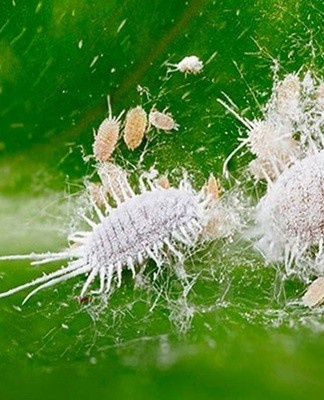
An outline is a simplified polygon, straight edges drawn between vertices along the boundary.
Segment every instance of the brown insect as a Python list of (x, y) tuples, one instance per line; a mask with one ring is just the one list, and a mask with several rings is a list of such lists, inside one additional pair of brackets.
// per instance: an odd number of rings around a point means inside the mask
[(227, 217), (227, 213), (225, 209), (220, 205), (219, 200), (221, 192), (221, 187), (219, 181), (215, 178), (213, 174), (210, 174), (209, 179), (202, 188), (203, 193), (206, 195), (209, 200), (209, 217), (206, 225), (204, 229), (204, 233), (207, 237), (212, 238), (216, 238), (225, 237), (227, 234), (227, 229), (225, 226)]
[(106, 195), (104, 187), (99, 183), (88, 182), (86, 188), (91, 199), (96, 205), (100, 207), (104, 207), (106, 203)]
[(158, 186), (164, 189), (169, 189), (170, 187), (170, 183), (166, 175), (161, 175), (157, 180), (157, 182), (156, 182)]
[(141, 106), (138, 106), (128, 111), (126, 118), (125, 126), (124, 131), (124, 140), (129, 150), (133, 150), (137, 148), (141, 143), (143, 139), (146, 130), (147, 122), (147, 115), (145, 111)]
[(211, 174), (207, 182), (204, 186), (203, 188), (212, 201), (215, 201), (219, 199), (220, 195), (220, 187), (219, 183), (216, 179), (213, 174)]
[(110, 159), (112, 154), (116, 147), (118, 141), (120, 128), (120, 119), (123, 113), (123, 112), (116, 118), (112, 116), (112, 112), (110, 100), (110, 96), (107, 96), (108, 106), (108, 118), (105, 118), (100, 125), (97, 132), (94, 136), (94, 140), (93, 147), (94, 155), (97, 160), (102, 162), (106, 161)]
[(92, 298), (90, 297), (92, 296), (77, 296), (76, 299), (77, 301), (80, 305), (85, 303), (86, 304), (90, 302)]
[(309, 307), (315, 307), (321, 305), (324, 301), (324, 277), (320, 277), (311, 283), (311, 284), (308, 288), (302, 299), (302, 300), (304, 304), (305, 305)]
[(160, 129), (165, 131), (178, 130), (179, 125), (175, 122), (171, 114), (157, 111), (154, 107), (152, 109), (149, 114), (149, 121), (150, 127), (152, 124), (155, 128)]

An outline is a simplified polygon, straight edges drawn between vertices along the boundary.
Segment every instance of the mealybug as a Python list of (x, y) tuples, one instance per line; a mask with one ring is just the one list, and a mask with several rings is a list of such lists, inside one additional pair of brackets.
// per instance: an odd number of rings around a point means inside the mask
[(168, 73), (169, 72), (179, 71), (185, 73), (185, 75), (190, 74), (197, 74), (201, 72), (203, 68), (203, 62), (196, 56), (187, 56), (178, 63), (177, 64), (173, 64), (167, 63), (166, 65), (174, 68), (168, 69)]
[(184, 258), (183, 248), (195, 246), (206, 224), (208, 201), (202, 191), (196, 193), (187, 180), (183, 179), (180, 184), (179, 188), (164, 189), (147, 180), (147, 186), (142, 182), (141, 191), (138, 195), (132, 191), (126, 199), (115, 207), (107, 205), (105, 214), (94, 204), (97, 215), (98, 221), (90, 220), (87, 216), (83, 216), (90, 226), (91, 230), (76, 232), (70, 236), (70, 240), (75, 242), (76, 246), (72, 246), (58, 253), (51, 253), (8, 256), (0, 257), (0, 260), (10, 260), (27, 259), (36, 260), (31, 264), (40, 264), (67, 259), (69, 260), (67, 266), (0, 294), (0, 298), (8, 296), (25, 289), (37, 286), (24, 298), (24, 303), (31, 297), (40, 290), (57, 284), (79, 275), (87, 275), (86, 279), (80, 294), (80, 299), (84, 299), (89, 287), (98, 276), (100, 285), (96, 293), (102, 294), (109, 293), (115, 279), (118, 287), (122, 284), (122, 271), (127, 268), (132, 272), (133, 278), (137, 276), (138, 265), (142, 266), (147, 259), (153, 259), (159, 270), (168, 259), (169, 253), (183, 263)]
[(160, 129), (165, 131), (178, 130), (179, 125), (177, 124), (169, 113), (161, 112), (158, 111), (154, 108), (150, 111), (149, 116), (149, 122), (151, 126), (152, 124), (155, 128)]
[(103, 162), (109, 160), (117, 144), (119, 137), (120, 123), (120, 119), (123, 113), (123, 112), (116, 118), (112, 116), (112, 112), (110, 100), (110, 96), (107, 97), (108, 103), (108, 109), (109, 113), (108, 118), (105, 118), (100, 125), (97, 132), (94, 136), (93, 150), (95, 158), (99, 161)]
[(147, 115), (145, 111), (141, 106), (138, 106), (128, 111), (126, 118), (124, 132), (124, 140), (128, 149), (133, 150), (137, 148), (141, 143), (143, 139), (146, 130), (147, 122)]

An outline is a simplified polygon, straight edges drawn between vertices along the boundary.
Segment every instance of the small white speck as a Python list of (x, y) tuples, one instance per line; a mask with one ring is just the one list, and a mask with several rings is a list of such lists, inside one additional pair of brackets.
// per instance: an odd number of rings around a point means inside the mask
[(73, 9), (71, 15), (74, 17), (76, 13), (75, 14), (75, 9)]
[(33, 354), (29, 353), (26, 353), (27, 358), (32, 359), (33, 358)]
[(62, 328), (67, 330), (68, 328), (69, 330), (69, 326), (63, 323), (61, 326)]
[(116, 71), (115, 67), (114, 69), (113, 67), (110, 72), (113, 73), (117, 72)]
[(94, 365), (97, 364), (97, 359), (95, 357), (91, 357), (89, 360), (90, 364)]
[(16, 4), (15, 0), (12, 0), (12, 4), (15, 8)]
[(80, 50), (83, 46), (83, 40), (80, 40), (78, 43), (78, 47)]
[(99, 55), (98, 55), (94, 57), (90, 65), (90, 68), (92, 68), (95, 64), (99, 58)]
[(117, 30), (117, 33), (119, 33), (124, 26), (127, 20), (128, 19), (124, 19), (119, 26)]

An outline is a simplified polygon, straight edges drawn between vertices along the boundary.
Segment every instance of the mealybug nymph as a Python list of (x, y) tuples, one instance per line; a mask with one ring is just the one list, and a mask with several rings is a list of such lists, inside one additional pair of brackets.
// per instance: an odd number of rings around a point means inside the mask
[(132, 150), (136, 149), (140, 145), (142, 141), (146, 130), (147, 122), (147, 115), (145, 111), (141, 106), (138, 106), (128, 111), (126, 118), (124, 132), (124, 140), (128, 149)]
[(190, 74), (197, 74), (201, 72), (203, 68), (203, 62), (196, 56), (188, 56), (184, 58), (177, 64), (173, 64), (167, 63), (166, 65), (174, 68), (168, 69), (168, 72), (172, 72), (177, 71), (183, 72), (185, 75)]
[(105, 118), (100, 125), (97, 132), (94, 136), (93, 150), (95, 158), (99, 161), (103, 162), (109, 160), (117, 144), (119, 138), (120, 124), (120, 119), (123, 113), (123, 112), (116, 118), (112, 116), (112, 112), (110, 100), (110, 96), (107, 97), (108, 103), (108, 118)]
[(178, 130), (179, 125), (175, 122), (173, 118), (169, 113), (161, 112), (158, 111), (154, 108), (150, 111), (149, 116), (149, 121), (150, 127), (152, 124), (155, 128), (160, 129), (165, 131)]

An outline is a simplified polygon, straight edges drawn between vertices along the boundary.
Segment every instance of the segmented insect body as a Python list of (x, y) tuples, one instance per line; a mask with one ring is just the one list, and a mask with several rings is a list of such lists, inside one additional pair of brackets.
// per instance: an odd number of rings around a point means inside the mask
[(203, 188), (203, 190), (205, 190), (207, 196), (209, 196), (212, 201), (216, 201), (219, 199), (220, 193), (220, 186), (215, 177), (211, 174), (208, 180), (208, 181)]
[(163, 251), (167, 250), (182, 262), (184, 256), (179, 243), (187, 247), (195, 245), (205, 224), (205, 210), (206, 202), (202, 193), (195, 193), (187, 181), (183, 180), (178, 188), (165, 189), (152, 186), (149, 191), (143, 188), (142, 193), (137, 195), (132, 192), (132, 196), (115, 208), (110, 208), (107, 215), (103, 215), (99, 209), (95, 207), (99, 220), (98, 224), (84, 217), (92, 227), (91, 231), (77, 232), (69, 238), (78, 245), (59, 253), (32, 254), (24, 256), (4, 256), (0, 260), (29, 259), (36, 260), (33, 264), (40, 264), (64, 259), (75, 258), (75, 261), (69, 261), (66, 267), (0, 294), (0, 297), (5, 297), (27, 288), (37, 286), (34, 290), (29, 293), (24, 302), (40, 290), (82, 274), (87, 274), (87, 278), (81, 291), (82, 299), (94, 279), (99, 275), (100, 287), (97, 293), (109, 293), (113, 279), (117, 278), (117, 286), (121, 285), (123, 268), (129, 268), (135, 278), (136, 274), (136, 264), (142, 264), (149, 258), (153, 259), (160, 269), (165, 259)]
[(128, 111), (126, 118), (124, 132), (124, 140), (129, 150), (133, 150), (137, 148), (141, 143), (143, 139), (146, 130), (147, 122), (147, 115), (145, 111), (140, 105)]
[(94, 155), (97, 160), (102, 162), (106, 161), (110, 159), (112, 154), (116, 147), (119, 138), (120, 124), (120, 119), (123, 113), (123, 112), (116, 118), (112, 116), (112, 111), (110, 102), (110, 98), (108, 95), (108, 104), (109, 116), (103, 120), (99, 127), (97, 132), (94, 137), (93, 149)]
[(101, 180), (104, 191), (110, 195), (115, 201), (117, 205), (121, 203), (131, 196), (133, 192), (130, 186), (128, 181), (126, 172), (119, 166), (113, 163), (109, 162), (99, 163), (97, 167), (97, 172)]
[(277, 96), (275, 103), (275, 110), (283, 116), (287, 116), (293, 120), (299, 119), (300, 98), (302, 86), (298, 76), (295, 74), (288, 74), (278, 86), (275, 91), (275, 93)]
[(174, 68), (169, 69), (168, 72), (180, 71), (186, 74), (197, 74), (201, 72), (203, 68), (203, 62), (196, 56), (185, 56), (180, 62), (176, 64), (172, 64), (168, 63), (167, 65)]
[[(260, 152), (256, 159), (252, 160), (249, 164), (249, 169), (253, 176), (258, 180), (264, 179), (271, 182), (277, 179), (284, 170), (289, 167), (301, 157), (301, 149), (299, 143), (294, 139), (290, 137), (278, 136), (276, 141), (274, 137), (273, 143), (269, 142), (266, 146), (265, 143), (263, 152)], [(263, 143), (258, 143), (261, 148)], [(256, 143), (254, 143), (255, 148)]]
[(163, 112), (159, 112), (154, 108), (150, 111), (149, 116), (149, 122), (151, 126), (152, 124), (155, 128), (160, 129), (165, 131), (178, 130), (179, 125), (176, 123), (170, 114)]
[(103, 186), (99, 183), (88, 182), (86, 185), (86, 188), (92, 202), (93, 202), (100, 207), (104, 207), (106, 200), (105, 201), (106, 195), (105, 190)]
[(301, 149), (299, 144), (293, 137), (294, 132), (290, 123), (284, 123), (283, 120), (273, 120), (273, 116), (262, 120), (257, 120), (251, 121), (240, 116), (226, 103), (219, 99), (218, 101), (240, 121), (248, 130), (248, 134), (247, 138), (243, 139), (240, 145), (228, 156), (223, 165), (223, 173), (227, 176), (227, 166), (232, 157), (246, 145), (257, 158), (250, 163), (250, 172), (258, 179), (265, 179), (270, 182), (278, 178), (282, 172), (300, 158), (301, 154)]
[[(293, 259), (297, 261), (302, 259), (311, 246), (318, 246), (318, 255), (321, 255), (324, 241), (324, 151), (317, 154), (309, 156), (298, 162), (283, 172), (276, 182), (268, 187), (267, 193), (261, 200), (257, 209), (257, 231), (261, 236), (258, 246), (269, 261), (280, 261), (285, 259), (288, 269)], [(315, 269), (314, 260), (312, 263)], [(318, 267), (323, 269), (323, 265)]]

